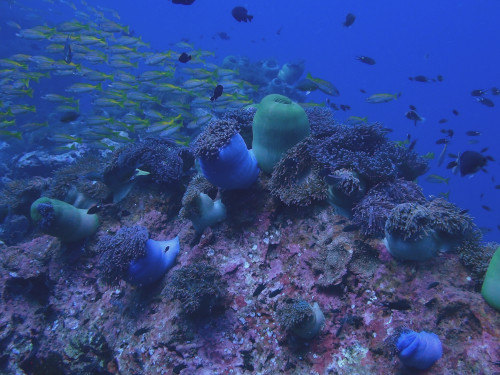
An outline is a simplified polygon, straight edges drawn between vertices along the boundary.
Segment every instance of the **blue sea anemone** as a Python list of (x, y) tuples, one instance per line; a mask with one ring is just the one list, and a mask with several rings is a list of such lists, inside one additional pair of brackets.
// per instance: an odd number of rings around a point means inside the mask
[(397, 330), (395, 335), (393, 335), (390, 339), (393, 351), (397, 354), (403, 364), (420, 370), (428, 370), (435, 362), (441, 358), (443, 353), (441, 341), (436, 334), (423, 331), (418, 333), (408, 329), (404, 328)]
[(197, 138), (193, 145), (193, 151), (199, 162), (202, 172), (206, 179), (216, 186), (226, 190), (237, 189), (244, 189), (249, 187), (257, 180), (259, 172), (256, 159), (252, 152), (248, 150), (242, 137), (238, 132), (239, 128), (237, 123), (232, 119), (214, 121), (209, 124)]
[(101, 254), (100, 264), (104, 280), (111, 284), (116, 283), (123, 279), (133, 285), (144, 286), (151, 284), (159, 280), (165, 273), (170, 268), (174, 265), (176, 257), (180, 249), (179, 239), (176, 237), (170, 240), (161, 241), (157, 241), (149, 239), (148, 231), (145, 227), (138, 226), (132, 227), (123, 227), (113, 236), (106, 235), (100, 239), (97, 246), (98, 250)]

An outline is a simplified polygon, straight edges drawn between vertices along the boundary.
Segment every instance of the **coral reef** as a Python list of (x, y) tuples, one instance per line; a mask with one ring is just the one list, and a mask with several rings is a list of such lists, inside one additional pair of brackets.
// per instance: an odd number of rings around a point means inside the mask
[(50, 179), (48, 178), (38, 177), (36, 176), (29, 179), (16, 180), (12, 180), (6, 183), (0, 193), (0, 201), (8, 207), (7, 213), (29, 216), (31, 204), (49, 189)]
[(9, 246), (13, 245), (25, 239), (31, 228), (30, 222), (26, 216), (22, 215), (8, 215), (3, 220), (0, 225), (0, 240), (4, 241)]
[(181, 303), (183, 311), (190, 316), (208, 316), (218, 311), (223, 305), (224, 300), (226, 296), (226, 287), (217, 268), (216, 268), (205, 262), (200, 261), (176, 270), (172, 274), (169, 278), (169, 283), (167, 289), (167, 294), (173, 299), (178, 299)]
[(312, 267), (319, 276), (315, 284), (322, 288), (328, 288), (340, 284), (347, 273), (349, 269), (348, 266), (352, 258), (354, 251), (350, 248), (348, 243), (344, 242), (332, 241), (331, 243), (321, 248), (313, 262)]

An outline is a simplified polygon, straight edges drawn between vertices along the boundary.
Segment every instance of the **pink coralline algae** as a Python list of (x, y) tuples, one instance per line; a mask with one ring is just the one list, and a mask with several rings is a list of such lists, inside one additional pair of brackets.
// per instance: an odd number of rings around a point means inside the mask
[[(252, 192), (240, 195), (240, 210), (228, 209), (228, 219), (197, 235), (190, 220), (165, 215), (154, 196), (142, 196), (143, 204), (127, 206), (131, 215), (105, 217), (97, 234), (82, 243), (62, 244), (55, 238), (43, 235), (14, 246), (4, 246), (0, 252), (0, 283), (2, 303), (0, 307), (0, 372), (12, 374), (199, 374), (411, 374), (414, 370), (405, 367), (387, 347), (386, 341), (400, 326), (416, 332), (434, 332), (441, 340), (444, 354), (425, 374), (497, 374), (500, 370), (500, 314), (485, 302), (469, 272), (455, 252), (440, 254), (422, 263), (401, 261), (391, 257), (381, 240), (364, 238), (356, 231), (342, 232), (345, 218), (335, 215), (332, 207), (322, 202), (304, 208), (288, 207), (263, 191), (257, 201)], [(151, 237), (164, 239), (179, 235), (181, 249), (175, 266), (158, 282), (148, 287), (134, 287), (124, 283), (109, 287), (100, 278), (96, 246), (100, 237), (115, 234), (122, 226), (147, 225)], [(221, 286), (209, 314), (193, 317), (185, 313), (182, 298), (170, 298), (172, 278), (195, 263), (205, 265)], [(325, 317), (316, 336), (305, 339), (279, 324), (279, 302), (287, 299), (304, 300), (311, 306), (318, 306)], [(235, 202), (235, 196), (228, 195), (225, 202)], [(162, 225), (152, 225), (157, 218)]]

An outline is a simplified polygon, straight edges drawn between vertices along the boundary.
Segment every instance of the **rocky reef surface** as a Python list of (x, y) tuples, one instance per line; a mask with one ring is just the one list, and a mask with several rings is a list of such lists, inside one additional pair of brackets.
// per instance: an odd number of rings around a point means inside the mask
[[(455, 253), (445, 253), (424, 262), (399, 261), (391, 256), (380, 239), (364, 238), (357, 229), (350, 231), (345, 218), (336, 215), (332, 207), (323, 202), (300, 208), (288, 207), (271, 196), (259, 183), (243, 193), (236, 191), (227, 196), (227, 220), (196, 234), (191, 221), (178, 218), (181, 196), (158, 191), (150, 192), (134, 189), (124, 202), (103, 209), (99, 214), (101, 223), (98, 233), (86, 241), (68, 245), (49, 235), (39, 235), (23, 243), (0, 248), (0, 373), (5, 374), (297, 374), (500, 374), (500, 314), (486, 303), (479, 292), (479, 287)], [(122, 281), (119, 285), (107, 286), (100, 278), (97, 244), (100, 237), (117, 232), (122, 226), (141, 225), (149, 229), (151, 238), (161, 240), (179, 236), (181, 249), (174, 267), (158, 282), (147, 287), (134, 287)], [(400, 327), (437, 333), (443, 345), (443, 356), (426, 372), (406, 368), (388, 348), (387, 339)], [(211, 306), (210, 311), (198, 315), (186, 308), (188, 297), (175, 299), (171, 290), (177, 270), (201, 262), (218, 271), (220, 290), (216, 301), (201, 301)], [(276, 310), (288, 298), (302, 299), (312, 305), (316, 302), (324, 315), (324, 323), (317, 337), (304, 340), (280, 326)]]

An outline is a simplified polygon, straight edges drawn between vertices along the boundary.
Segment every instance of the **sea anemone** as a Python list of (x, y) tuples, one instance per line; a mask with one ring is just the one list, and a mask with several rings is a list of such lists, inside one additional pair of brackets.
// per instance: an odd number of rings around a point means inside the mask
[(278, 306), (277, 313), (278, 323), (287, 330), (291, 330), (294, 334), (303, 339), (309, 340), (318, 335), (325, 321), (324, 315), (316, 302), (311, 306), (309, 303), (302, 299), (295, 299), (287, 298)]
[(326, 198), (327, 186), (320, 174), (320, 167), (311, 157), (308, 151), (311, 139), (307, 138), (289, 149), (276, 165), (272, 173), (269, 185), (272, 195), (279, 197), (281, 201), (288, 205), (292, 205), (305, 206), (309, 205), (314, 201), (324, 200)]
[(144, 286), (151, 284), (159, 280), (165, 273), (170, 268), (174, 265), (175, 259), (180, 249), (178, 236), (170, 240), (156, 241), (149, 238), (147, 229), (142, 226), (122, 227), (114, 236), (106, 235), (100, 238), (97, 247), (98, 251), (101, 255), (100, 262), (100, 267), (102, 271), (103, 279), (110, 284), (116, 284), (122, 279), (133, 285)]
[(414, 203), (425, 204), (426, 200), (423, 194), (421, 187), (413, 182), (400, 179), (392, 181), (381, 183), (369, 189), (365, 196), (354, 206), (352, 223), (360, 226), (361, 233), (368, 236), (383, 236), (386, 221), (395, 206), (402, 203)]
[(257, 162), (252, 152), (248, 150), (242, 136), (238, 133), (239, 127), (237, 122), (228, 118), (227, 120), (220, 120), (211, 122), (196, 139), (193, 144), (193, 152), (200, 164), (203, 175), (214, 185), (226, 190), (237, 189), (244, 189), (250, 187), (258, 178), (259, 170), (257, 166)]
[(191, 180), (182, 199), (182, 204), (183, 206), (179, 214), (180, 217), (191, 220), (197, 233), (202, 233), (206, 227), (214, 225), (226, 219), (226, 209), (224, 205), (219, 199), (215, 200), (211, 198), (216, 196), (217, 192), (217, 188), (201, 175), (196, 175)]
[(385, 229), (385, 244), (388, 250), (394, 257), (404, 260), (410, 260), (423, 261), (435, 256), (440, 248), (440, 244), (435, 231), (432, 226), (432, 222), (433, 218), (429, 209), (422, 205), (415, 203), (402, 203), (393, 208), (386, 222)]
[(174, 271), (171, 276), (167, 288), (167, 293), (171, 298), (180, 300), (183, 311), (190, 316), (207, 316), (212, 314), (218, 310), (222, 306), (226, 293), (226, 287), (217, 268), (205, 262), (196, 262), (196, 263), (186, 266)]

